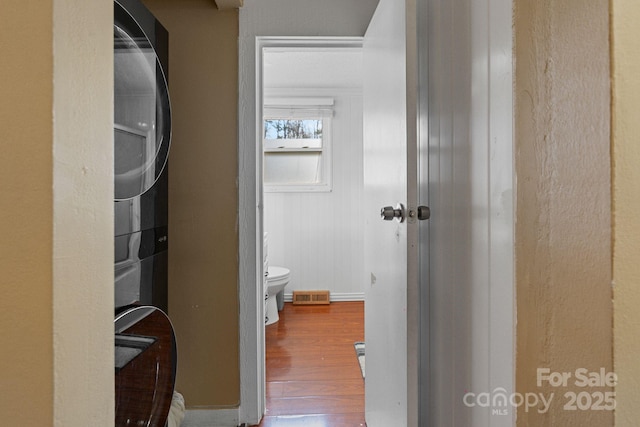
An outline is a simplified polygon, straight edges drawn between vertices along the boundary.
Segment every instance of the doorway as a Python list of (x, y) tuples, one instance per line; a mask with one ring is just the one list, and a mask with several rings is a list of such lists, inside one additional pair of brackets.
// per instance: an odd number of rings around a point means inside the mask
[[(283, 266), (291, 271), (290, 281), (285, 290), (284, 301), (291, 301), (293, 290), (328, 290), (332, 301), (364, 301), (363, 276), (364, 229), (357, 217), (347, 213), (356, 211), (363, 198), (362, 158), (362, 38), (337, 38), (258, 38), (256, 61), (256, 128), (260, 130), (256, 141), (257, 199), (260, 200), (255, 236), (256, 252), (271, 265)], [(315, 135), (297, 135), (294, 127), (313, 124)], [(265, 262), (261, 262), (262, 271), (257, 271), (256, 283), (264, 276)], [(260, 367), (266, 376), (263, 349), (259, 359)], [(264, 283), (257, 283), (257, 295), (264, 295)], [(264, 341), (264, 325), (258, 325), (259, 331)], [(268, 249), (263, 245), (268, 232)]]
[[(427, 316), (439, 320), (428, 327), (429, 340), (440, 344), (425, 350), (433, 359), (430, 365), (435, 375), (431, 380), (423, 416), (443, 423), (461, 413), (482, 425), (512, 425), (513, 411), (506, 416), (491, 413), (490, 408), (465, 407), (462, 398), (465, 389), (477, 393), (498, 388), (513, 391), (513, 275), (513, 211), (511, 203), (513, 195), (511, 120), (511, 17), (509, 3), (483, 4), (471, 8), (468, 2), (420, 2), (419, 15), (429, 22), (419, 25), (419, 81), (424, 93), (420, 92), (419, 141), (429, 146), (419, 160), (429, 179), (429, 201), (433, 212), (429, 235), (430, 255), (429, 263), (420, 263), (429, 276), (430, 296), (429, 306), (437, 308)], [(245, 242), (241, 240), (241, 282), (251, 286), (240, 286), (241, 314), (241, 329), (242, 381), (240, 418), (259, 417), (264, 407), (264, 364), (263, 297), (256, 295), (256, 287), (263, 287), (262, 278), (256, 271), (262, 264), (261, 242)], [(241, 91), (259, 94), (250, 104), (239, 107), (254, 125), (240, 127), (240, 174), (256, 171), (256, 181), (262, 180), (262, 159), (256, 155), (256, 130), (262, 127), (262, 118), (256, 113), (263, 105), (262, 94), (252, 87), (261, 83), (262, 71), (254, 65), (262, 63), (263, 46), (292, 43), (291, 38), (255, 39), (252, 35), (270, 33), (251, 30), (242, 41), (251, 70), (242, 72), (252, 81), (240, 80)], [(264, 200), (256, 182), (240, 183), (240, 234), (262, 239)], [(471, 301), (474, 310), (467, 310)]]
[[(341, 40), (348, 46), (353, 41), (360, 42), (370, 22), (379, 0), (333, 0), (326, 2), (304, 0), (272, 2), (246, 2), (239, 12), (239, 123), (238, 133), (239, 145), (239, 215), (238, 219), (239, 239), (239, 252), (240, 370), (241, 393), (238, 418), (249, 423), (258, 421), (264, 410), (264, 339), (264, 295), (258, 296), (257, 288), (264, 286), (258, 270), (262, 264), (262, 248), (256, 242), (256, 236), (263, 232), (261, 218), (263, 206), (262, 194), (257, 193), (257, 179), (262, 176), (262, 163), (256, 156), (257, 132), (261, 125), (257, 115), (263, 100), (256, 97), (260, 71), (262, 46), (291, 46), (292, 37), (314, 36), (306, 42), (321, 46), (325, 41), (336, 42), (335, 35), (343, 36)], [(282, 36), (264, 38), (276, 34)]]

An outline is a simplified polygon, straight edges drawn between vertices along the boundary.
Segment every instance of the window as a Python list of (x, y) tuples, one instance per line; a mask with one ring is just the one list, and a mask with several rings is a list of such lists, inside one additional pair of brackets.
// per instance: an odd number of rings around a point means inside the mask
[(264, 190), (274, 192), (297, 191), (331, 191), (330, 129), (333, 100), (320, 99), (306, 100), (273, 100), (265, 106), (263, 128), (263, 147), (264, 157), (263, 168)]

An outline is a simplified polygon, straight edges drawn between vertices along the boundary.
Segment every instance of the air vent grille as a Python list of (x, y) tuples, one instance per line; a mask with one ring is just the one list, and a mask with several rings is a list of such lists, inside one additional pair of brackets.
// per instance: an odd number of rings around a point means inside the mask
[(293, 305), (313, 305), (330, 304), (330, 292), (327, 290), (311, 290), (307, 291), (293, 291)]

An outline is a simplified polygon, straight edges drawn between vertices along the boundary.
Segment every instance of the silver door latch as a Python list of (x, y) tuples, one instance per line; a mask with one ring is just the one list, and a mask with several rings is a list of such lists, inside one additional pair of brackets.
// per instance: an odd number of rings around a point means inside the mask
[(427, 206), (418, 206), (417, 209), (410, 209), (408, 215), (410, 219), (426, 220), (430, 218), (430, 208)]

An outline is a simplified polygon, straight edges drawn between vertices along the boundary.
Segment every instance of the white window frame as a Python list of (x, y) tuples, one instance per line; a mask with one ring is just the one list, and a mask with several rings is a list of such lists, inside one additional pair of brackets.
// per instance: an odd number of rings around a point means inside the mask
[[(301, 153), (316, 152), (321, 154), (321, 181), (317, 183), (277, 183), (271, 184), (264, 181), (263, 186), (265, 192), (332, 192), (332, 161), (331, 150), (332, 132), (331, 128), (334, 102), (333, 98), (306, 98), (275, 98), (265, 99), (261, 129), (263, 153)], [(279, 147), (276, 141), (281, 143), (286, 140), (265, 140), (264, 135), (264, 122), (271, 119), (322, 119), (322, 143), (320, 148), (303, 145), (299, 148), (293, 147)], [(266, 168), (266, 161), (263, 161), (263, 168)]]

